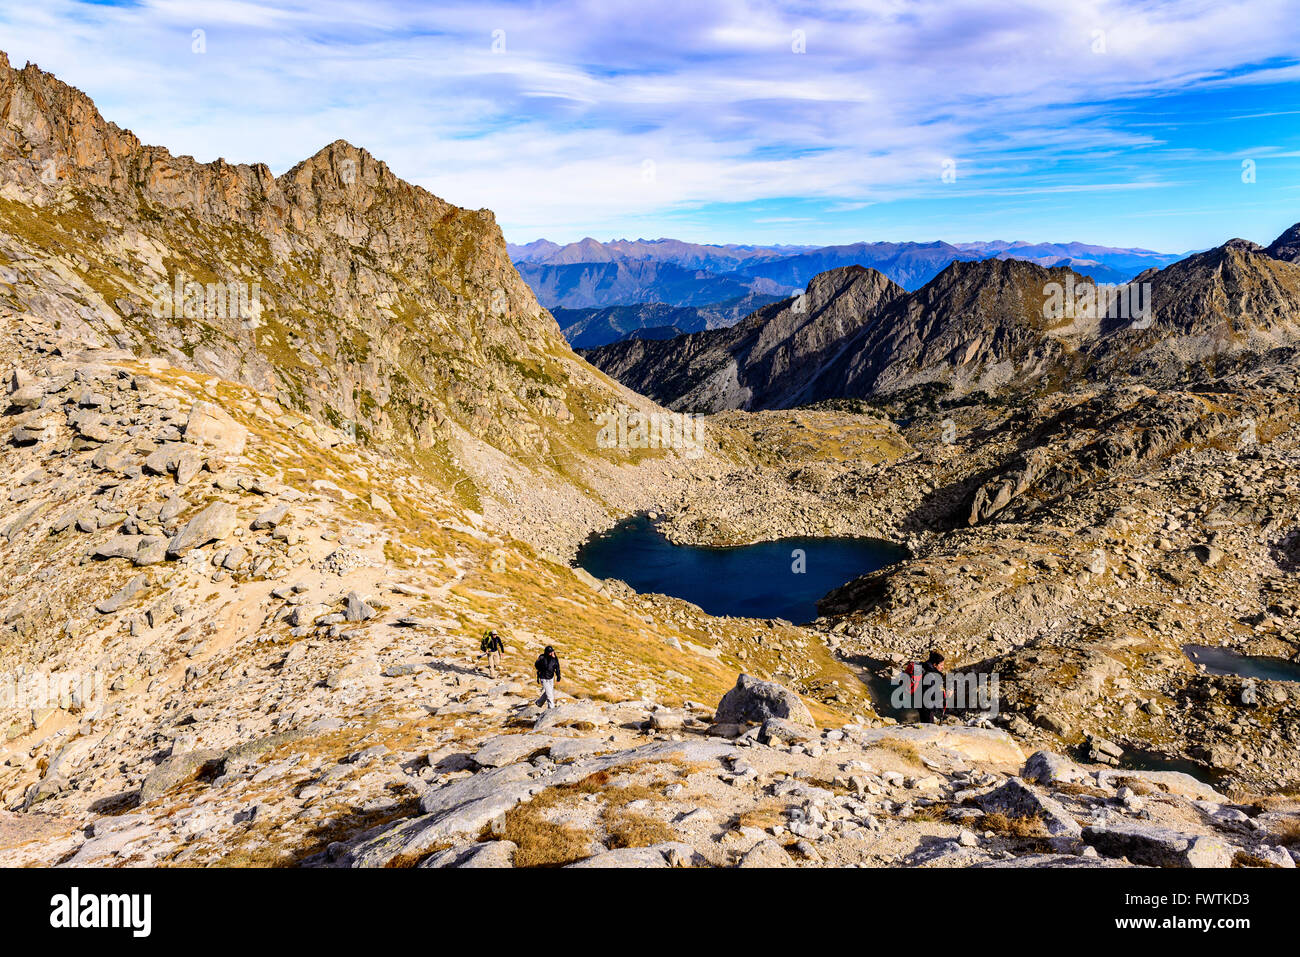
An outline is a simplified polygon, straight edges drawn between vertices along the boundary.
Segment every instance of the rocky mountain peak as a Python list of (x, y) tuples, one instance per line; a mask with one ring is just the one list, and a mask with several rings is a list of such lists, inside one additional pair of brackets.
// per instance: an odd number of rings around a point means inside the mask
[(1285, 231), (1268, 246), (1265, 251), (1273, 258), (1295, 263), (1300, 262), (1300, 222)]
[[(414, 449), (443, 463), (453, 483), (475, 474), (474, 485), (507, 481), (507, 464), (554, 472), (560, 448), (571, 462), (619, 454), (598, 449), (589, 431), (592, 416), (619, 403), (650, 408), (651, 404), (602, 378), (577, 358), (508, 259), (507, 247), (491, 211), (462, 209), (404, 180), (366, 150), (337, 139), (276, 178), (265, 164), (205, 163), (146, 144), (101, 116), (88, 96), (31, 65), (21, 71), (0, 68), (0, 262), (21, 263), (21, 282), (0, 288), (0, 310), (41, 319), (57, 339), (165, 357), (173, 364), (255, 387), (298, 414), (308, 415), (364, 441)], [(532, 508), (521, 510), (543, 530), (556, 525)], [(577, 494), (564, 476), (550, 476), (569, 496)]]

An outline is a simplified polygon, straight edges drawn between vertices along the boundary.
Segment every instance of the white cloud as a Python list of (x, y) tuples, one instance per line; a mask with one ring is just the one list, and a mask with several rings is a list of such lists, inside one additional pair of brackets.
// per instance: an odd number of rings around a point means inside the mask
[[(1200, 0), (1165, 6), (1132, 0), (975, 2), (971, 0), (806, 3), (591, 0), (542, 6), (460, 0), (442, 3), (210, 0), (147, 0), (125, 8), (51, 0), (0, 10), (5, 47), (13, 60), (32, 59), (90, 93), (106, 116), (151, 142), (206, 160), (268, 161), (278, 173), (338, 136), (368, 148), (402, 175), (461, 205), (491, 207), (512, 234), (566, 236), (714, 203), (820, 197), (845, 209), (936, 191), (944, 159), (957, 157), (962, 185), (1007, 195), (1042, 192), (1051, 185), (1014, 182), (1082, 154), (1119, 157), (1161, 144), (1160, 136), (1116, 123), (1106, 101), (1157, 95), (1198, 83), (1227, 89), (1251, 82), (1294, 80), (1300, 28), (1292, 0), (1259, 0), (1233, 5)], [(1160, 184), (1158, 168), (1144, 178), (1127, 169), (1109, 188), (1143, 190)], [(206, 53), (190, 52), (194, 29), (205, 30)], [(795, 29), (806, 36), (806, 53), (790, 49)], [(494, 30), (504, 30), (504, 53), (492, 52)], [(1057, 191), (1099, 188), (1066, 181)], [(646, 159), (654, 162), (654, 178), (642, 175)]]

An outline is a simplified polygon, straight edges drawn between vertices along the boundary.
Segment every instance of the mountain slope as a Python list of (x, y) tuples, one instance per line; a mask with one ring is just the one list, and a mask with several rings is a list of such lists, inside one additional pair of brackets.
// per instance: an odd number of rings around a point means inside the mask
[(735, 326), (666, 340), (626, 340), (584, 354), (589, 360), (621, 381), (675, 409), (703, 412), (723, 410), (780, 407), (797, 401), (814, 380), (824, 364), (834, 359), (842, 345), (864, 324), (869, 323), (880, 308), (902, 294), (902, 290), (880, 274), (857, 266), (818, 275), (804, 295), (765, 307)]
[[(618, 404), (649, 409), (650, 405), (580, 362), (512, 266), (492, 212), (463, 210), (399, 179), (366, 151), (336, 141), (277, 178), (263, 165), (204, 164), (148, 145), (101, 117), (88, 97), (30, 64), (19, 72), (0, 59), (0, 264), (7, 270), (0, 291), (0, 311), (46, 317), (71, 344), (119, 347), (246, 384), (272, 394), (283, 406), (334, 426), (338, 433), (417, 456), (470, 503), (492, 512), (511, 510), (542, 535), (560, 526), (557, 516), (591, 509), (623, 487), (616, 467), (627, 453), (598, 448), (594, 416)], [(522, 488), (538, 492), (526, 507)]]
[(1184, 366), (1243, 351), (1262, 352), (1300, 340), (1300, 262), (1286, 259), (1287, 239), (1296, 235), (1300, 227), (1292, 227), (1268, 248), (1238, 238), (1159, 270), (1143, 273), (1135, 282), (1149, 284), (1151, 311), (1150, 324), (1108, 320), (1103, 335), (1087, 349), (1099, 367), (1098, 375), (1114, 372), (1157, 380), (1177, 375)]
[(626, 338), (641, 337), (648, 330), (676, 329), (677, 335), (730, 326), (756, 310), (781, 298), (767, 294), (752, 293), (743, 297), (703, 306), (672, 306), (662, 303), (648, 303), (573, 310), (557, 307), (551, 310), (565, 337), (575, 349), (590, 349)]
[(676, 306), (705, 306), (755, 294), (788, 295), (792, 287), (766, 279), (734, 275), (721, 275), (704, 270), (650, 260), (611, 259), (552, 264), (521, 262), (516, 264), (520, 274), (547, 308), (598, 308), (606, 306), (661, 302)]
[[(1294, 343), (1300, 335), (1300, 266), (1241, 239), (1141, 275), (1108, 303), (1103, 296), (1090, 308), (1082, 291), (1095, 289), (1090, 278), (1063, 267), (1045, 267), (1010, 257), (953, 262), (921, 289), (881, 300), (839, 325), (840, 342), (820, 350), (821, 363), (805, 366), (803, 389), (762, 387), (771, 370), (748, 349), (746, 336), (771, 340), (799, 331), (771, 321), (771, 306), (739, 324), (733, 337), (711, 334), (650, 343), (619, 343), (585, 353), (588, 359), (626, 384), (674, 408), (708, 410), (727, 408), (776, 408), (823, 399), (876, 396), (930, 383), (955, 394), (1017, 390), (1120, 375), (1159, 382), (1176, 375), (1188, 364), (1243, 350), (1259, 351)], [(809, 288), (844, 272), (834, 271), (815, 278)], [(1271, 248), (1285, 250), (1285, 235)]]

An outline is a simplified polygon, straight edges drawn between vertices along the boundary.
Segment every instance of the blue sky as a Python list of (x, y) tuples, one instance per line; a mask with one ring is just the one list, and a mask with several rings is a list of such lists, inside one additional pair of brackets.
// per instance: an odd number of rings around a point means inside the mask
[(1236, 235), (1265, 243), (1300, 218), (1300, 21), (1294, 0), (1159, 3), (1148, 0), (940, 0), (774, 3), (747, 0), (588, 0), (567, 3), (211, 0), (47, 1), (0, 7), (0, 46), (17, 66), (30, 59), (93, 96), (104, 115), (150, 142), (206, 160), (268, 163), (277, 174), (340, 136), (386, 160), (397, 174), (459, 205), (492, 208), (510, 240), (671, 236), (692, 241), (826, 244), (870, 240), (1070, 240), (1177, 251), (1213, 245)]

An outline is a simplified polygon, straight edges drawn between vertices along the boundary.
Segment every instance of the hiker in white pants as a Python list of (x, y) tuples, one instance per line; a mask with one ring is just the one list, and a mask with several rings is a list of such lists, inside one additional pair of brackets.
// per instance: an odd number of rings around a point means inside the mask
[(540, 707), (544, 705), (549, 709), (556, 707), (555, 694), (555, 683), (561, 679), (560, 663), (553, 646), (547, 645), (535, 664), (538, 680), (542, 688), (542, 695), (536, 700), (536, 705)]

